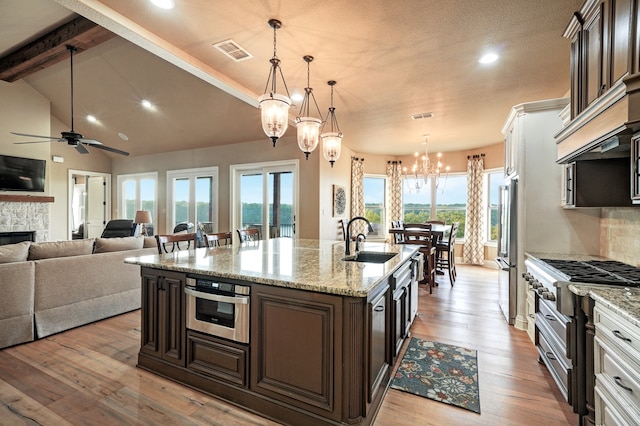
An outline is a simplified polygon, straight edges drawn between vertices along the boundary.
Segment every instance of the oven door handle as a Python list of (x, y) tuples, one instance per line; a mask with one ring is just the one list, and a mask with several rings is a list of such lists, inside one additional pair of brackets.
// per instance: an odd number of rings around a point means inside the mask
[(187, 287), (185, 287), (184, 291), (187, 295), (212, 301), (234, 304), (249, 304), (249, 297), (243, 296), (226, 296), (208, 293), (197, 291)]

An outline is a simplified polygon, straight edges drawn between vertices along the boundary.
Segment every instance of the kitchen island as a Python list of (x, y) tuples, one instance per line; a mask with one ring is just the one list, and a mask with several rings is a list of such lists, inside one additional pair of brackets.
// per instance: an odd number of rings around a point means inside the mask
[[(223, 399), (249, 410), (286, 424), (371, 424), (388, 386), (391, 370), (417, 310), (417, 275), (420, 268), (418, 246), (362, 243), (361, 252), (385, 252), (391, 259), (360, 262), (346, 256), (343, 242), (279, 238), (210, 249), (204, 248), (167, 254), (129, 258), (126, 262), (140, 265), (142, 280), (142, 340), (138, 360), (138, 366)], [(247, 340), (216, 333), (207, 333), (192, 326), (196, 302), (190, 302), (191, 285), (196, 282), (249, 289), (240, 297), (247, 315), (235, 322), (235, 327), (248, 326)]]

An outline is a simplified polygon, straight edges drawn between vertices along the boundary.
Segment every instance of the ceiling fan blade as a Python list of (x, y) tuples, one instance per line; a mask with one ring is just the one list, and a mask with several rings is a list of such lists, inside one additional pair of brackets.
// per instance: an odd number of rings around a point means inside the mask
[(81, 154), (88, 154), (89, 152), (83, 144), (79, 143), (76, 146), (75, 144), (75, 149)]
[(22, 133), (14, 132), (10, 132), (10, 133), (15, 135), (31, 137), (42, 138), (47, 139), (58, 140), (61, 138), (59, 137), (47, 136), (37, 135)]
[(79, 138), (78, 141), (84, 144), (96, 146), (94, 145), (103, 145), (102, 142), (96, 140), (84, 138)]
[(52, 140), (42, 140), (40, 141), (24, 141), (14, 142), (14, 144), (24, 144), (41, 143), (46, 143), (55, 142)]
[(129, 153), (125, 151), (103, 145), (91, 145), (92, 147), (100, 149), (107, 151), (113, 152), (121, 155), (128, 156), (129, 156)]

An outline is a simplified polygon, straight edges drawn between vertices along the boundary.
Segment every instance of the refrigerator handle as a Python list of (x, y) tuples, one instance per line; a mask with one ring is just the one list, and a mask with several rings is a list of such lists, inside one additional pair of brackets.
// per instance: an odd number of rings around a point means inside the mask
[(502, 258), (500, 257), (498, 258), (496, 258), (495, 261), (499, 268), (500, 269), (504, 271), (506, 271), (510, 269), (511, 267), (511, 265)]

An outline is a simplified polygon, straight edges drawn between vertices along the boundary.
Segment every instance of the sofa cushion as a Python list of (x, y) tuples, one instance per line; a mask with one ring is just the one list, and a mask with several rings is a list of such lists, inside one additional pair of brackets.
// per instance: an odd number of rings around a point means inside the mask
[(116, 237), (114, 238), (96, 238), (94, 253), (103, 253), (139, 249), (143, 249), (144, 237)]
[(29, 253), (28, 260), (35, 260), (62, 257), (64, 257), (93, 254), (94, 238), (90, 239), (36, 243), (32, 243), (29, 248)]
[(0, 263), (9, 263), (26, 261), (28, 257), (29, 251), (30, 241), (20, 242), (21, 243), (9, 244), (0, 246)]

